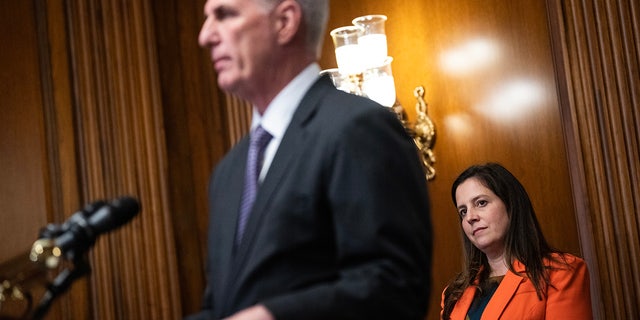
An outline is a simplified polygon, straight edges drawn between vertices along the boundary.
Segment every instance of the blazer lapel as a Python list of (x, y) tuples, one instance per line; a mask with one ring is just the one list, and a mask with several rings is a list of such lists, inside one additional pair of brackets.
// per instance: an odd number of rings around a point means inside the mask
[[(484, 320), (495, 319), (499, 319), (504, 310), (509, 302), (515, 294), (518, 288), (524, 279), (523, 277), (508, 271), (495, 292), (484, 311), (481, 319)], [(519, 266), (523, 266), (516, 261), (514, 264), (514, 269), (521, 273)]]
[[(484, 320), (490, 320), (499, 319), (507, 305), (515, 294), (519, 286), (523, 282), (524, 278), (510, 271), (508, 271), (503, 279), (483, 312), (481, 319)], [(476, 285), (472, 285), (467, 287), (460, 298), (457, 302), (455, 307), (452, 311), (450, 318), (454, 320), (466, 320), (467, 314), (475, 296), (476, 290)], [(518, 272), (524, 272), (525, 268), (519, 261), (514, 261), (514, 269)]]
[[(298, 154), (299, 146), (306, 142), (307, 137), (305, 133), (304, 126), (313, 116), (322, 98), (328, 89), (334, 88), (330, 78), (326, 76), (320, 78), (309, 90), (296, 110), (280, 144), (265, 178), (257, 193), (255, 202), (248, 221), (245, 232), (245, 237), (242, 241), (237, 249), (235, 258), (236, 266), (240, 266), (246, 262), (246, 256), (254, 242), (256, 234), (263, 218), (267, 214), (266, 210), (274, 192), (276, 192), (281, 181), (289, 171), (287, 169), (293, 161), (296, 161), (301, 155)], [(235, 267), (233, 272), (242, 268)]]
[(249, 145), (249, 140), (247, 135), (238, 145), (238, 152), (233, 162), (241, 163), (242, 165), (231, 166), (232, 170), (224, 187), (228, 189), (227, 198), (229, 208), (229, 212), (234, 213), (227, 216), (228, 220), (220, 224), (223, 228), (217, 230), (223, 235), (219, 238), (225, 243), (222, 243), (221, 248), (223, 248), (225, 256), (231, 257), (234, 255), (236, 234), (242, 195), (244, 186), (244, 182), (246, 167), (247, 156)]
[(450, 319), (455, 320), (462, 320), (466, 319), (467, 314), (472, 302), (475, 295), (476, 290), (476, 286), (472, 285), (467, 287), (460, 298), (457, 302), (451, 314)]
[(244, 237), (238, 247), (236, 253), (236, 259), (238, 263), (244, 263), (245, 257), (253, 244), (257, 232), (263, 218), (266, 213), (266, 209), (279, 183), (288, 171), (286, 169), (295, 156), (293, 152), (301, 139), (295, 138), (287, 142), (283, 139), (262, 184), (259, 188), (254, 205), (251, 211), (244, 235)]
[[(224, 170), (223, 172), (228, 172), (226, 176), (221, 178), (221, 182), (217, 188), (224, 188), (223, 204), (216, 206), (220, 207), (226, 206), (225, 211), (229, 213), (219, 215), (214, 228), (213, 236), (220, 245), (216, 247), (215, 257), (220, 260), (216, 264), (219, 268), (220, 277), (218, 278), (222, 283), (220, 284), (218, 294), (229, 292), (229, 288), (233, 288), (234, 282), (232, 278), (235, 272), (235, 267), (234, 263), (235, 257), (235, 240), (237, 227), (237, 222), (244, 180), (244, 176), (248, 146), (248, 137), (244, 137), (237, 145), (234, 149), (231, 157), (229, 163), (233, 164), (240, 163), (244, 165), (229, 165), (228, 171)], [(225, 303), (230, 303), (227, 299)]]

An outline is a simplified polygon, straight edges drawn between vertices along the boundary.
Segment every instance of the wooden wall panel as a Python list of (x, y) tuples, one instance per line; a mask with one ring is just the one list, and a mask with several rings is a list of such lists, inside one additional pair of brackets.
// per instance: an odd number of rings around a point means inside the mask
[(162, 114), (162, 108), (151, 5), (151, 1), (135, 1), (97, 0), (68, 2), (67, 8), (72, 67), (74, 72), (75, 111), (81, 192), (86, 200), (110, 199), (123, 195), (133, 195), (140, 200), (142, 208), (140, 215), (131, 223), (98, 242), (91, 255), (93, 270), (91, 277), (91, 302), (94, 319), (175, 319), (181, 316), (178, 275), (172, 220), (169, 209), (166, 147)]
[[(77, 170), (76, 153), (76, 145), (71, 85), (71, 71), (69, 67), (70, 54), (68, 47), (64, 0), (35, 0), (35, 14), (38, 25), (38, 34), (40, 65), (40, 75), (42, 83), (43, 107), (45, 118), (44, 127), (46, 134), (46, 148), (48, 155), (48, 174), (44, 181), (48, 182), (47, 191), (49, 195), (50, 207), (47, 221), (51, 223), (61, 223), (83, 206), (83, 199), (79, 189), (79, 174)], [(49, 318), (66, 318), (83, 319), (88, 318), (90, 313), (89, 288), (89, 281), (86, 277), (76, 280), (68, 292), (57, 299), (48, 314)]]
[(3, 33), (3, 47), (0, 51), (0, 116), (2, 120), (0, 127), (0, 211), (3, 215), (0, 227), (0, 262), (22, 253), (30, 248), (37, 236), (39, 228), (47, 222), (47, 192), (45, 182), (47, 167), (47, 159), (44, 126), (44, 112), (40, 78), (37, 31), (33, 2), (26, 1), (22, 2), (4, 1), (0, 3), (0, 29)]
[(216, 109), (211, 106), (211, 99), (219, 99), (209, 71), (199, 65), (209, 60), (198, 46), (196, 39), (201, 20), (194, 17), (202, 17), (202, 1), (174, 1), (156, 1), (153, 6), (155, 33), (165, 129), (169, 186), (171, 190), (169, 194), (172, 222), (175, 240), (180, 286), (179, 298), (181, 302), (183, 313), (191, 313), (201, 308), (201, 297), (205, 287), (204, 262), (206, 248), (207, 206), (206, 208), (207, 175), (216, 160), (216, 155), (223, 153), (225, 149), (224, 138), (226, 136), (223, 122)]
[(638, 106), (640, 99), (639, 71), (640, 67), (640, 5), (633, 1), (550, 1), (551, 20), (553, 24), (558, 64), (562, 71), (559, 77), (566, 91), (562, 98), (567, 130), (571, 132), (572, 156), (575, 165), (574, 182), (578, 191), (576, 195), (577, 204), (582, 210), (583, 222), (581, 226), (582, 242), (591, 248), (589, 258), (595, 283), (594, 299), (597, 319), (634, 319), (640, 317), (640, 259), (640, 204), (638, 200), (640, 175), (640, 112)]
[[(78, 209), (81, 203), (77, 182), (71, 96), (69, 84), (68, 51), (66, 45), (66, 28), (61, 1), (37, 1), (2, 1), (0, 10), (3, 48), (0, 52), (0, 95), (3, 125), (0, 130), (1, 162), (0, 214), (2, 222), (0, 226), (0, 261), (4, 261), (11, 255), (26, 256), (26, 252), (37, 237), (39, 229), (49, 222), (61, 222)], [(71, 291), (55, 303), (49, 313), (49, 319), (60, 319), (64, 314), (68, 318), (87, 318), (88, 310), (87, 296), (88, 290), (86, 278), (76, 282)], [(39, 299), (43, 287), (34, 287), (35, 298)]]

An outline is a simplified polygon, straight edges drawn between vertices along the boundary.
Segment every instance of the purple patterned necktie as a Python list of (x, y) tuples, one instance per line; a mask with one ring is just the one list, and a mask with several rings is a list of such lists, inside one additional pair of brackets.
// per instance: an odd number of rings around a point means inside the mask
[(252, 207), (255, 200), (259, 184), (258, 180), (263, 158), (264, 151), (272, 136), (260, 126), (257, 126), (250, 135), (250, 143), (248, 152), (244, 185), (237, 228), (236, 239), (236, 245), (241, 242), (250, 213)]

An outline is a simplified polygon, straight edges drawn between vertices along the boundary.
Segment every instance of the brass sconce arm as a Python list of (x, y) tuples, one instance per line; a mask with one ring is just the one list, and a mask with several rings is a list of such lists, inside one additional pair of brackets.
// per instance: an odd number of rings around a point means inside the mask
[(425, 171), (425, 176), (428, 181), (434, 179), (436, 172), (434, 165), (436, 159), (433, 147), (435, 143), (436, 131), (435, 126), (428, 114), (427, 105), (424, 99), (424, 95), (425, 91), (423, 86), (419, 86), (414, 89), (414, 95), (417, 100), (416, 107), (416, 122), (412, 124), (406, 121), (406, 115), (403, 107), (399, 104), (394, 105), (393, 110), (396, 114), (409, 134), (412, 138), (417, 148), (421, 162)]

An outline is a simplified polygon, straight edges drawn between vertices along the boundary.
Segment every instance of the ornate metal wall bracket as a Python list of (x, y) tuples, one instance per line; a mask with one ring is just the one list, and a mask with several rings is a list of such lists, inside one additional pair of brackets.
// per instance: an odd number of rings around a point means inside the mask
[(436, 158), (433, 149), (435, 142), (436, 132), (434, 123), (428, 115), (427, 104), (424, 99), (424, 95), (425, 91), (423, 86), (419, 86), (414, 89), (414, 95), (417, 99), (416, 108), (416, 122), (412, 124), (406, 121), (406, 114), (402, 106), (397, 103), (393, 108), (393, 110), (401, 121), (407, 131), (413, 139), (416, 146), (425, 171), (426, 180), (434, 179), (436, 172), (434, 165)]

